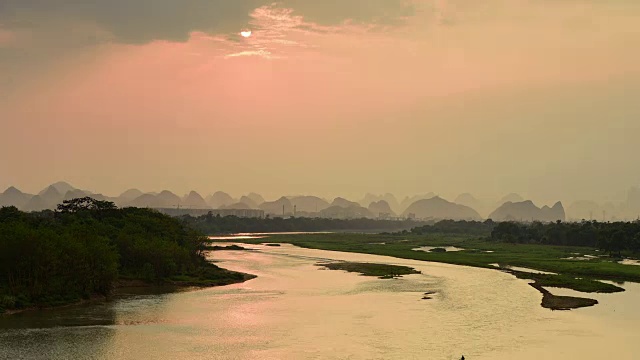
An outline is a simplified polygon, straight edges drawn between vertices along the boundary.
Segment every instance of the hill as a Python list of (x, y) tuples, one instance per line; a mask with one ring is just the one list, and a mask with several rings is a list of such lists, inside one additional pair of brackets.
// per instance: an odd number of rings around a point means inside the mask
[(378, 200), (380, 201), (373, 202), (369, 204), (368, 209), (374, 216), (381, 217), (385, 214), (388, 216), (392, 216), (395, 217), (395, 213), (391, 208), (390, 204), (388, 203), (384, 200)]
[(248, 198), (252, 200), (256, 207), (265, 202), (265, 200), (261, 195), (254, 192), (252, 192), (245, 196)]
[(453, 203), (437, 196), (429, 199), (425, 199), (419, 200), (410, 205), (402, 215), (407, 216), (412, 213), (418, 218), (427, 219), (440, 219), (463, 220), (481, 220), (481, 217), (478, 212), (471, 208), (463, 205)]
[(403, 199), (400, 204), (400, 208), (401, 212), (404, 211), (410, 206), (414, 203), (420, 200), (425, 200), (430, 199), (436, 196), (436, 194), (432, 192), (428, 192), (430, 193), (419, 195), (415, 195), (410, 197), (408, 196)]
[(539, 209), (531, 200), (521, 202), (508, 202), (502, 205), (488, 216), (489, 218), (495, 221), (536, 221), (551, 222), (559, 220), (564, 221), (565, 219), (565, 212), (562, 203), (558, 202), (552, 207), (545, 206)]
[[(241, 203), (245, 204), (249, 206), (249, 208), (254, 209), (258, 207), (259, 203), (258, 203), (248, 196), (242, 196), (239, 201), (239, 203)], [(260, 203), (261, 205), (264, 201)]]
[(391, 208), (392, 212), (398, 213), (402, 211), (400, 204), (397, 199), (393, 194), (389, 193), (382, 195), (375, 195), (368, 192), (363, 199), (359, 203), (363, 206), (368, 207), (372, 203), (381, 201), (385, 201)]
[(363, 207), (359, 205), (345, 206), (347, 207), (333, 205), (321, 211), (320, 212), (320, 216), (325, 218), (342, 219), (372, 218), (375, 216), (367, 209)]
[(65, 194), (70, 191), (72, 191), (78, 189), (68, 183), (63, 181), (59, 181), (59, 182), (54, 183), (46, 187), (37, 194), (42, 196), (45, 192), (49, 191), (49, 188), (53, 187), (57, 192), (61, 194)]
[(182, 199), (181, 204), (182, 206), (189, 207), (196, 209), (204, 209), (209, 208), (208, 204), (207, 204), (202, 196), (198, 193), (194, 191), (192, 191)]
[(345, 208), (354, 207), (361, 207), (359, 203), (351, 201), (341, 197), (336, 197), (330, 205), (331, 207), (336, 206)]
[(22, 210), (24, 209), (26, 205), (33, 196), (34, 195), (24, 193), (16, 188), (12, 186), (4, 191), (0, 196), (0, 207), (5, 206), (14, 206)]
[(296, 207), (297, 212), (317, 213), (329, 207), (330, 205), (327, 201), (321, 198), (314, 196), (297, 196), (290, 199), (291, 203)]
[(211, 195), (206, 198), (206, 203), (211, 207), (215, 209), (221, 208), (223, 206), (227, 206), (232, 204), (236, 202), (230, 195), (222, 191), (218, 191), (212, 195)]
[(259, 205), (259, 209), (265, 210), (265, 214), (280, 216), (284, 216), (292, 214), (293, 210), (293, 206), (290, 200), (286, 197), (282, 197), (275, 201), (269, 202), (265, 202)]

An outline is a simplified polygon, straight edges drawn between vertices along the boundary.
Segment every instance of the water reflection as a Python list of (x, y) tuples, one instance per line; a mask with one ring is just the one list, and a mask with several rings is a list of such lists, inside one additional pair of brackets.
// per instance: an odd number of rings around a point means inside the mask
[[(256, 251), (220, 251), (210, 253), (223, 267), (259, 275), (246, 283), (195, 291), (167, 294), (135, 294), (135, 289), (111, 302), (0, 318), (0, 359), (325, 359), (459, 359), (463, 352), (468, 359), (600, 359), (606, 356), (630, 358), (639, 351), (637, 323), (640, 319), (634, 306), (640, 299), (640, 286), (625, 284), (628, 292), (597, 295), (601, 304), (593, 308), (567, 312), (553, 312), (540, 307), (540, 294), (525, 282), (503, 272), (369, 255), (303, 249), (284, 244), (280, 247), (255, 245)], [(423, 273), (396, 279), (382, 280), (339, 271), (321, 270), (314, 265), (318, 259), (387, 263), (414, 267)], [(422, 300), (424, 292), (434, 292), (431, 300)]]
[(314, 234), (330, 234), (333, 232), (261, 232), (256, 232), (254, 233), (237, 233), (225, 235), (211, 236), (207, 237), (211, 240), (222, 240), (231, 241), (238, 240), (257, 239), (266, 238), (272, 235), (291, 235)]

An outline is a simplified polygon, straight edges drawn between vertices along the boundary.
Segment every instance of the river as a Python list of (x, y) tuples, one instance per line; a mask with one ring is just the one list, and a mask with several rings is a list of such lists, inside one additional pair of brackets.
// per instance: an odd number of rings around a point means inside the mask
[[(259, 276), (245, 283), (193, 291), (164, 294), (129, 294), (107, 303), (82, 305), (53, 310), (30, 312), (0, 318), (0, 359), (342, 359), (459, 359), (463, 353), (466, 359), (634, 359), (640, 352), (640, 289), (640, 285), (627, 283), (623, 293), (595, 295), (600, 305), (571, 311), (551, 311), (540, 307), (541, 295), (524, 281), (499, 271), (370, 255), (305, 249), (284, 244), (280, 247), (245, 245), (258, 251), (215, 251), (209, 256), (221, 266)], [(323, 270), (314, 264), (325, 259), (396, 264), (414, 267), (423, 273), (396, 279), (378, 279), (340, 271)], [(435, 292), (431, 300), (422, 300), (423, 292)], [(566, 294), (567, 290), (556, 290), (560, 296)]]

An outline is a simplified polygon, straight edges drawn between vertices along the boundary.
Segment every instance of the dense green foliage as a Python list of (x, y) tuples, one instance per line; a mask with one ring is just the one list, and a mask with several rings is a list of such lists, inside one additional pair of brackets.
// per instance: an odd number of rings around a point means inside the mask
[(562, 222), (552, 223), (543, 223), (537, 222), (526, 224), (511, 222), (500, 223), (491, 231), (491, 239), (504, 242), (526, 244), (538, 244), (572, 246), (582, 246), (598, 248), (610, 254), (620, 255), (624, 250), (636, 253), (640, 251), (640, 222), (616, 222), (610, 223), (591, 221), (586, 221), (578, 223), (566, 223)]
[(409, 231), (404, 231), (393, 234), (401, 236), (410, 235), (444, 234), (486, 237), (494, 241), (518, 244), (533, 244), (588, 247), (597, 248), (610, 254), (620, 256), (623, 252), (640, 253), (640, 222), (611, 222), (584, 221), (579, 223), (565, 222), (546, 223), (538, 222), (527, 223), (511, 222), (495, 222), (488, 220), (483, 222), (473, 221), (460, 221), (446, 220), (413, 228)]
[(118, 278), (139, 279), (149, 282), (162, 282), (173, 278), (197, 280), (202, 278), (231, 277), (238, 274), (225, 271), (210, 264), (204, 258), (205, 238), (178, 220), (151, 210), (134, 208), (117, 209), (113, 203), (84, 198), (65, 201), (55, 212), (25, 213), (13, 207), (0, 208), (0, 310), (33, 306), (64, 304), (95, 295), (108, 295)]
[(351, 230), (368, 231), (394, 231), (411, 228), (423, 224), (412, 220), (380, 220), (363, 218), (357, 219), (340, 219), (295, 217), (287, 218), (276, 217), (272, 218), (243, 218), (232, 216), (222, 217), (209, 214), (198, 217), (186, 216), (182, 217), (183, 221), (193, 228), (205, 234), (217, 234), (251, 232), (307, 232)]
[(460, 234), (484, 236), (489, 236), (498, 223), (494, 222), (490, 219), (483, 222), (479, 221), (467, 221), (443, 220), (435, 223), (413, 228), (410, 231), (411, 234), (419, 235), (428, 234)]

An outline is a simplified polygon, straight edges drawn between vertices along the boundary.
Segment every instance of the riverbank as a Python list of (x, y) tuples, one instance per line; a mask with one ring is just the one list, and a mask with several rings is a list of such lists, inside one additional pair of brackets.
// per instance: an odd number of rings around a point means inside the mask
[[(438, 262), (491, 269), (507, 272), (519, 278), (532, 280), (543, 297), (542, 307), (557, 310), (563, 310), (595, 305), (597, 301), (585, 298), (557, 299), (543, 287), (560, 287), (587, 293), (612, 293), (625, 291), (622, 287), (599, 280), (640, 282), (640, 267), (616, 263), (603, 256), (596, 249), (580, 247), (563, 247), (559, 246), (511, 244), (492, 242), (465, 235), (443, 235), (437, 234), (404, 236), (373, 234), (303, 234), (301, 235), (274, 235), (260, 239), (238, 239), (243, 243), (286, 243), (305, 248), (382, 255), (415, 260)], [(434, 252), (418, 250), (424, 247), (432, 247), (436, 248), (455, 247), (455, 251)], [(578, 257), (592, 260), (577, 260)]]
[(205, 267), (200, 271), (204, 274), (208, 274), (209, 276), (201, 276), (179, 275), (159, 281), (148, 281), (140, 278), (122, 277), (116, 280), (112, 285), (112, 292), (108, 295), (102, 295), (94, 294), (85, 299), (76, 299), (65, 301), (60, 301), (54, 304), (39, 304), (18, 308), (0, 310), (0, 316), (9, 316), (29, 311), (50, 310), (110, 301), (114, 298), (120, 297), (129, 290), (134, 288), (139, 289), (153, 289), (155, 293), (169, 293), (183, 291), (195, 290), (212, 287), (223, 286), (240, 283), (256, 278), (255, 275), (223, 269), (213, 265), (210, 267)]

